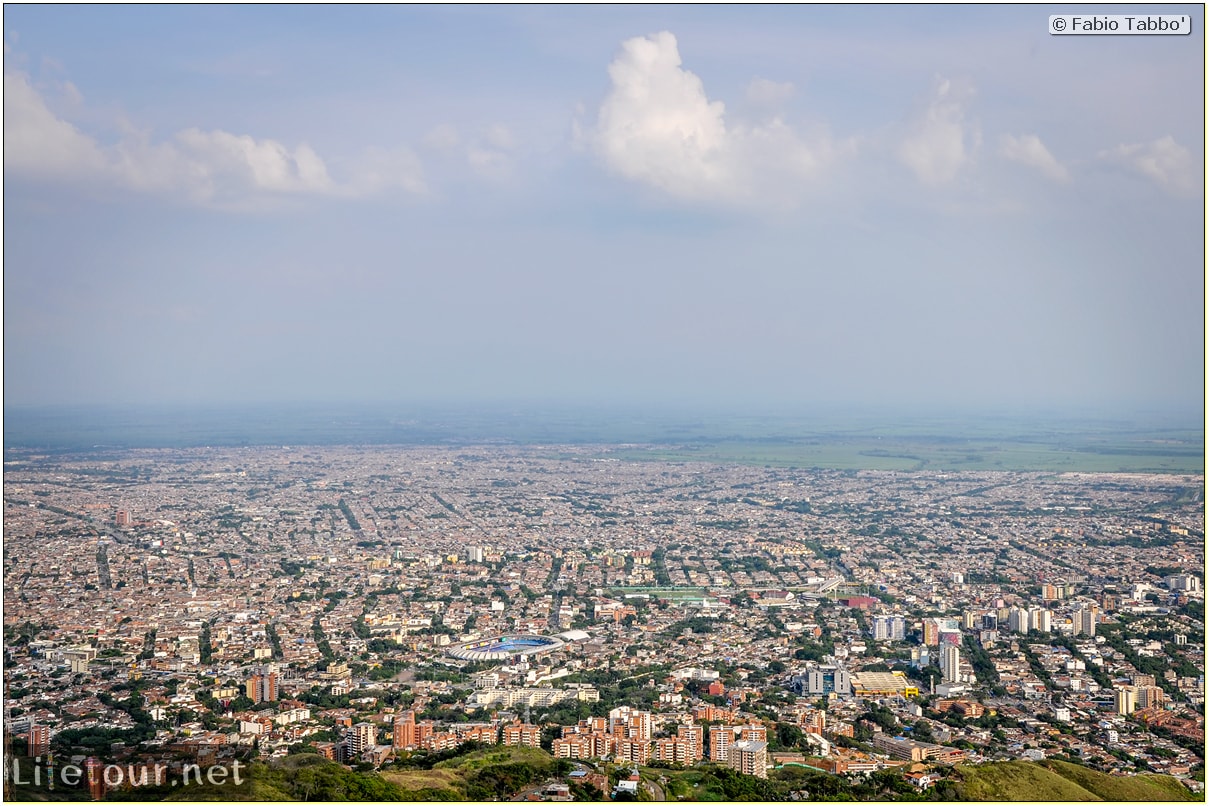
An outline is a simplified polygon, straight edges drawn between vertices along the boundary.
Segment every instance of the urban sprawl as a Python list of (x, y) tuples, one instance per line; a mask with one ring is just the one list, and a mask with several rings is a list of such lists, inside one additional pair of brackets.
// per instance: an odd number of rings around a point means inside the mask
[[(4, 495), (5, 735), (8, 754), (88, 767), (111, 763), (180, 767), (312, 752), (360, 770), (389, 769), (402, 758), (477, 744), (530, 746), (574, 762), (575, 792), (663, 795), (647, 770), (713, 762), (757, 778), (790, 763), (850, 777), (893, 769), (921, 791), (936, 783), (946, 765), (1057, 757), (1115, 774), (1168, 773), (1200, 792), (1204, 749), (1204, 480), (1201, 476), (1012, 472), (848, 471), (619, 460), (608, 446), (212, 448), (69, 453), (6, 452)], [(98, 799), (124, 784), (90, 773), (85, 784)], [(571, 785), (543, 783), (530, 798), (570, 799)]]

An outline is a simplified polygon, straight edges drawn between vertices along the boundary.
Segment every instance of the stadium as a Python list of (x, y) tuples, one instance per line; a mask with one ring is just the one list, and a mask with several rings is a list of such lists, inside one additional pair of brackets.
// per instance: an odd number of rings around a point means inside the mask
[(525, 634), (527, 635), (504, 635), (470, 641), (452, 647), (447, 654), (455, 658), (470, 661), (493, 661), (514, 659), (530, 655), (535, 655), (553, 651), (565, 646), (565, 642), (560, 638)]

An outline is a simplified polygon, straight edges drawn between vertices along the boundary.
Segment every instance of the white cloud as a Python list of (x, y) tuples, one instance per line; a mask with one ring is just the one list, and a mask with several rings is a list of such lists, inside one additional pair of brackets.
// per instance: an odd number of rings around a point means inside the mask
[(755, 78), (749, 85), (746, 92), (747, 100), (755, 105), (765, 107), (777, 107), (782, 105), (791, 98), (795, 90), (794, 85), (790, 82), (781, 83), (762, 78)]
[(1177, 195), (1193, 195), (1201, 188), (1198, 180), (1203, 174), (1190, 151), (1177, 143), (1172, 136), (1168, 135), (1149, 143), (1126, 145), (1103, 151), (1098, 155), (1102, 159), (1126, 167), (1151, 179), (1167, 191)]
[[(278, 141), (214, 130), (187, 129), (166, 140), (153, 142), (148, 134), (120, 121), (121, 138), (113, 145), (104, 145), (53, 113), (23, 72), (5, 72), (4, 168), (20, 175), (67, 182), (96, 181), (137, 191), (177, 196), (194, 203), (241, 209), (271, 204), (274, 199), (302, 195), (357, 197), (399, 188), (414, 193), (424, 193), (423, 171), (416, 156), (406, 147), (388, 151), (367, 149), (344, 182), (333, 180), (323, 159), (305, 142), (292, 149)], [(78, 91), (67, 83), (69, 100), (78, 105)]]
[(106, 158), (95, 142), (71, 124), (55, 115), (22, 73), (4, 72), (4, 168), (20, 174), (39, 174), (61, 179), (76, 177), (86, 179), (98, 178), (106, 171)]
[(1026, 135), (1019, 137), (1004, 135), (1001, 139), (1000, 154), (1007, 159), (1035, 168), (1048, 178), (1055, 181), (1064, 182), (1069, 181), (1069, 173), (1063, 165), (1058, 162), (1036, 135)]
[(651, 186), (679, 199), (748, 202), (771, 196), (778, 199), (801, 189), (804, 181), (836, 152), (828, 142), (809, 146), (801, 141), (792, 129), (779, 119), (760, 127), (726, 124), (724, 103), (710, 100), (699, 77), (683, 68), (676, 39), (669, 31), (623, 41), (621, 51), (608, 68), (613, 87), (599, 109), (596, 127), (585, 135), (596, 152), (610, 168), (628, 179)]
[(333, 185), (323, 161), (304, 143), (292, 152), (280, 143), (272, 140), (257, 140), (249, 136), (238, 136), (222, 131), (203, 132), (197, 129), (189, 129), (176, 134), (180, 157), (190, 163), (190, 174), (236, 187), (280, 193), (309, 192), (321, 193), (332, 189)]
[(971, 162), (971, 152), (978, 145), (979, 137), (978, 130), (965, 122), (964, 104), (971, 92), (949, 80), (938, 78), (931, 98), (922, 114), (916, 119), (898, 150), (899, 159), (925, 184), (938, 185), (952, 181), (964, 166)]

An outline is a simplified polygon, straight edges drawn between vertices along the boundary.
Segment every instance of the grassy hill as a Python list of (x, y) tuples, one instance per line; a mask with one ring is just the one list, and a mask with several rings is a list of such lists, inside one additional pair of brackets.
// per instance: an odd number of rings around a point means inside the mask
[(955, 771), (959, 780), (959, 788), (964, 798), (979, 801), (1194, 801), (1200, 800), (1176, 780), (1168, 776), (1151, 775), (1122, 777), (1110, 775), (1067, 762), (1048, 760), (1040, 763), (1016, 761), (957, 767)]
[(401, 789), (407, 798), (430, 800), (473, 800), (506, 799), (525, 786), (538, 783), (553, 774), (556, 762), (549, 753), (535, 748), (498, 746), (481, 749), (438, 762), (429, 769), (410, 769), (383, 771), (382, 778)]

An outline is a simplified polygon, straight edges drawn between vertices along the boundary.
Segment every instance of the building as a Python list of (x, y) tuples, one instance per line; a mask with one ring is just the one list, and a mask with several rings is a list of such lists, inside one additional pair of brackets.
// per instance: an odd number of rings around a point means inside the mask
[(1029, 624), (1030, 630), (1046, 633), (1051, 631), (1051, 613), (1048, 609), (1040, 608), (1034, 608), (1029, 611)]
[(1136, 686), (1136, 708), (1153, 708), (1161, 705), (1165, 699), (1165, 695), (1164, 690), (1160, 687), (1152, 685), (1146, 686)]
[(939, 646), (942, 642), (947, 642), (960, 644), (961, 640), (959, 622), (952, 618), (935, 617), (933, 618), (925, 618), (922, 623), (923, 631), (923, 645), (928, 646)]
[(709, 756), (712, 761), (723, 763), (728, 761), (730, 747), (733, 743), (734, 736), (733, 727), (722, 725), (715, 725), (709, 727)]
[(541, 748), (541, 730), (540, 726), (515, 721), (503, 727), (503, 743), (507, 746), (523, 746)]
[(1014, 607), (1010, 609), (1008, 617), (1008, 627), (1010, 631), (1020, 633), (1027, 633), (1029, 629), (1029, 618), (1028, 611), (1021, 608)]
[(1075, 615), (1075, 633), (1091, 636), (1095, 636), (1096, 632), (1096, 625), (1098, 621), (1099, 610), (1095, 605), (1090, 605), (1079, 611)]
[(652, 715), (649, 711), (642, 711), (626, 706), (622, 706), (609, 711), (610, 732), (619, 738), (640, 740), (649, 743), (653, 736)]
[(617, 743), (617, 750), (616, 757), (619, 763), (623, 762), (638, 765), (648, 764), (651, 759), (651, 741), (647, 739), (620, 739)]
[(652, 757), (656, 761), (681, 764), (687, 766), (692, 764), (689, 744), (676, 737), (666, 737), (655, 740)]
[(947, 764), (956, 763), (964, 759), (965, 755), (963, 751), (947, 746), (915, 741), (906, 738), (889, 736), (883, 733), (876, 733), (873, 738), (874, 749), (887, 755), (894, 759), (916, 762), (931, 760)]
[(767, 750), (767, 743), (762, 741), (737, 741), (730, 746), (727, 761), (728, 766), (743, 774), (766, 778), (768, 761)]
[(1135, 687), (1131, 686), (1122, 686), (1114, 690), (1114, 704), (1116, 713), (1120, 715), (1131, 715), (1137, 706), (1137, 693)]
[(373, 723), (361, 722), (352, 726), (348, 731), (345, 738), (348, 758), (355, 759), (368, 750), (373, 749), (376, 745), (376, 730)]
[(1184, 591), (1195, 592), (1200, 590), (1200, 580), (1197, 576), (1186, 575), (1174, 575), (1165, 578), (1165, 582), (1168, 589), (1174, 591)]
[(677, 738), (689, 746), (690, 764), (704, 759), (704, 731), (703, 727), (696, 725), (687, 725), (681, 724), (677, 730)]
[(417, 729), (414, 711), (410, 710), (397, 715), (392, 724), (392, 743), (396, 752), (418, 747)]
[(919, 688), (906, 678), (905, 674), (899, 670), (890, 672), (860, 672), (852, 675), (852, 692), (858, 696), (869, 697), (900, 696), (906, 698), (919, 696)]
[(245, 688), (246, 696), (257, 704), (268, 701), (276, 701), (278, 697), (278, 676), (273, 666), (269, 665), (261, 668), (259, 672), (253, 675), (246, 681)]
[(957, 681), (959, 678), (960, 662), (960, 649), (955, 646), (947, 645), (942, 648), (940, 655), (940, 667), (944, 681)]
[(852, 693), (852, 681), (850, 673), (844, 668), (834, 665), (821, 665), (817, 666), (808, 666), (803, 672), (791, 679), (789, 686), (798, 694), (804, 696), (826, 696), (833, 693), (840, 695), (848, 695)]
[(740, 741), (748, 741), (767, 742), (767, 729), (763, 724), (755, 723), (749, 723), (739, 726), (739, 737)]
[(873, 640), (894, 640), (899, 641), (905, 639), (905, 619), (901, 616), (877, 616), (873, 618), (872, 631)]
[(28, 744), (27, 755), (31, 757), (40, 757), (46, 755), (49, 749), (50, 739), (50, 730), (48, 726), (35, 724), (30, 726), (28, 736)]

